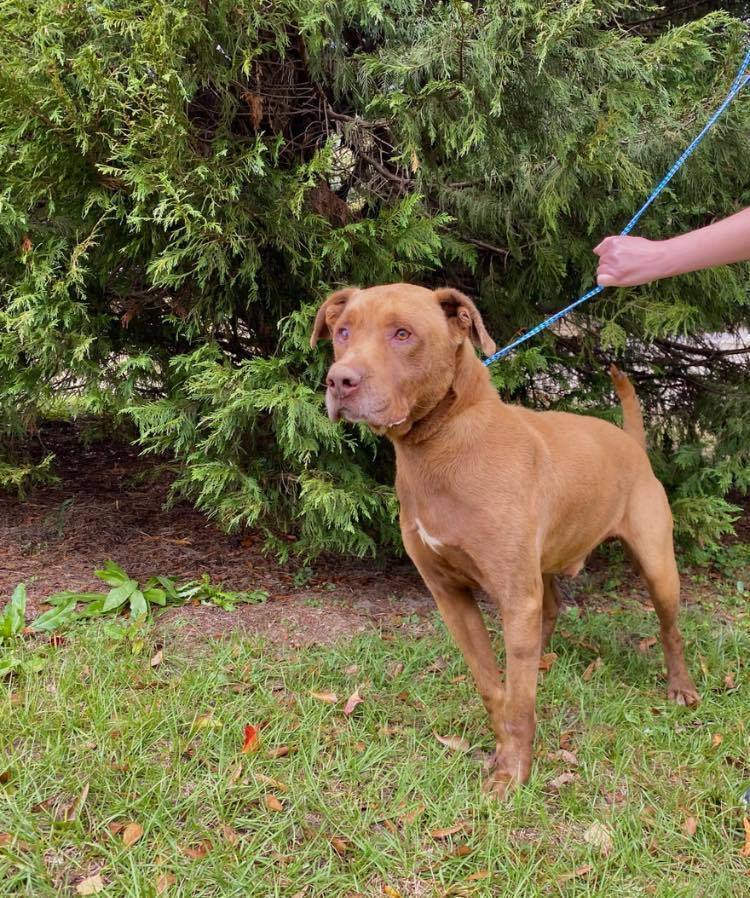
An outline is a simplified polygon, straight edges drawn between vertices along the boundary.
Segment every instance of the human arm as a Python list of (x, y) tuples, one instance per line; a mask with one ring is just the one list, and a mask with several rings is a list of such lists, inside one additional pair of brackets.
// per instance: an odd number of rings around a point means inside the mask
[(656, 241), (630, 236), (612, 236), (606, 238), (593, 250), (600, 258), (596, 279), (601, 286), (636, 286), (671, 276), (737, 262), (750, 260), (750, 207), (727, 218), (705, 227), (669, 239)]

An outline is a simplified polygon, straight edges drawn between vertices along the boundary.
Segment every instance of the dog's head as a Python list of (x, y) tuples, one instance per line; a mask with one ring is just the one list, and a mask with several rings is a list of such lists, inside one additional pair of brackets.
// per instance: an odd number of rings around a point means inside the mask
[(326, 405), (330, 418), (364, 422), (377, 432), (401, 433), (426, 414), (446, 395), (452, 384), (460, 348), (467, 340), (490, 355), (496, 346), (485, 330), (481, 317), (473, 302), (465, 295), (451, 288), (431, 290), (409, 284), (392, 284), (367, 289), (347, 288), (332, 294), (322, 305), (317, 314), (311, 339), (313, 348), (323, 337), (333, 339), (335, 361), (327, 373)]

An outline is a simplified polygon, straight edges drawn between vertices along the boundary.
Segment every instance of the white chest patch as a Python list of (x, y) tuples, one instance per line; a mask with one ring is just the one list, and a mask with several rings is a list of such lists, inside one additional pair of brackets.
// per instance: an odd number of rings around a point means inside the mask
[(423, 542), (424, 545), (439, 554), (439, 550), (444, 545), (441, 541), (429, 534), (422, 524), (419, 518), (415, 518), (416, 525), (418, 534)]

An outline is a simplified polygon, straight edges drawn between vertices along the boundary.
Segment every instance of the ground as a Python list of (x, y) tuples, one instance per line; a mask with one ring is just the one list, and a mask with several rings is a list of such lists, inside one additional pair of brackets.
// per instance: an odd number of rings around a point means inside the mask
[(644, 593), (617, 556), (598, 556), (589, 572), (567, 584), (568, 601), (540, 672), (535, 762), (531, 782), (500, 805), (481, 791), (482, 762), (492, 747), (485, 717), (462, 660), (433, 611), (431, 601), (407, 564), (319, 560), (312, 570), (278, 566), (262, 555), (257, 534), (226, 538), (185, 505), (162, 509), (170, 474), (115, 442), (80, 445), (73, 429), (60, 425), (43, 436), (60, 458), (61, 483), (0, 504), (0, 597), (24, 580), (35, 605), (59, 588), (91, 589), (93, 568), (112, 557), (137, 578), (160, 572), (185, 580), (206, 572), (232, 589), (267, 589), (269, 600), (231, 613), (200, 605), (171, 610), (147, 626), (134, 627), (124, 618), (76, 625), (62, 639), (24, 638), (3, 646), (17, 670), (0, 684), (0, 877), (4, 895), (43, 898), (81, 894), (223, 898), (227, 896), (442, 898), (446, 896), (740, 896), (750, 894), (750, 835), (745, 847), (743, 796), (750, 786), (747, 675), (750, 650), (750, 611), (741, 568), (683, 572), (687, 659), (704, 700), (697, 710), (667, 704), (655, 617)]

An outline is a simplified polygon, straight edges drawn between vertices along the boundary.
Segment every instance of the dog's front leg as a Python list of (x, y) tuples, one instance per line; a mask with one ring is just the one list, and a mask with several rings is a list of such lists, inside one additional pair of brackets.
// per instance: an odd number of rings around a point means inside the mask
[(506, 656), (506, 672), (504, 717), (488, 788), (502, 797), (512, 784), (526, 782), (530, 774), (536, 721), (535, 709), (538, 671), (542, 637), (542, 620), (543, 586), (541, 576), (514, 580), (514, 585), (503, 584), (492, 590), (491, 594), (501, 610)]

